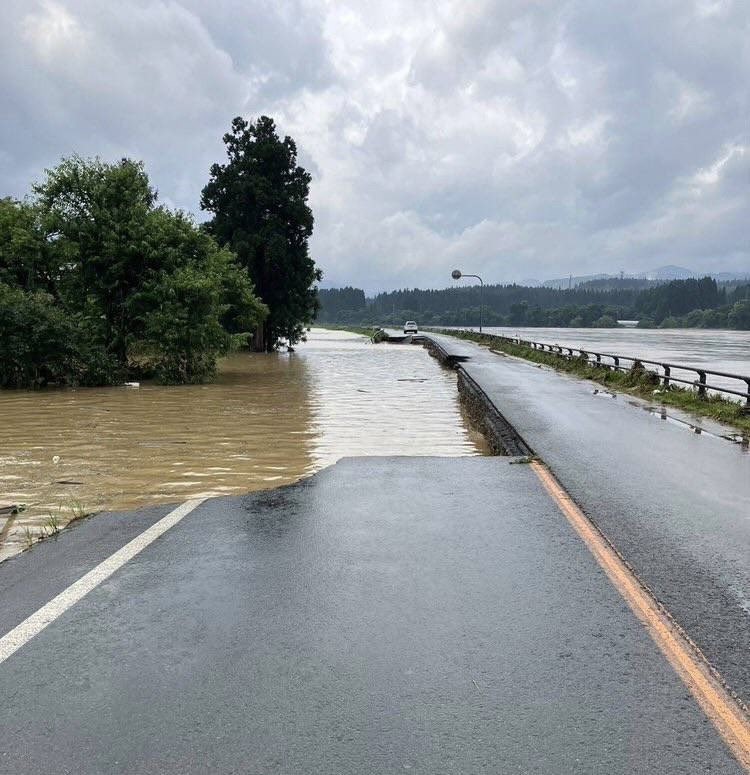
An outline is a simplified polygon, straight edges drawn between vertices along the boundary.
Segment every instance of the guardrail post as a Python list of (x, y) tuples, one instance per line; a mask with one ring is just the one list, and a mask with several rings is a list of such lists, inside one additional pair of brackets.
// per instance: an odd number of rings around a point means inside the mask
[[(740, 403), (743, 413), (750, 414), (750, 376), (703, 369), (677, 364), (666, 364), (655, 361), (647, 362), (656, 368), (648, 374), (660, 381), (664, 388), (670, 388), (673, 383), (671, 371), (673, 366), (679, 372), (684, 371), (696, 373), (699, 378), (690, 382), (689, 375), (683, 379), (679, 374), (674, 377), (674, 382), (695, 388), (698, 396), (703, 399), (709, 399), (709, 389), (723, 396), (728, 394), (745, 400)], [(524, 339), (520, 336), (510, 336), (498, 335), (484, 335), (487, 338), (527, 347), (543, 353), (555, 354), (572, 361), (573, 360), (596, 367), (605, 367), (612, 370), (642, 373), (646, 371), (643, 361), (631, 356), (620, 356), (609, 353), (604, 354), (572, 347)], [(709, 388), (707, 375), (727, 378), (746, 383), (745, 394), (736, 388), (720, 387), (714, 384)], [(622, 365), (623, 362), (632, 362), (630, 369)], [(612, 358), (611, 364), (605, 359)], [(664, 371), (659, 374), (659, 367)]]
[(706, 371), (696, 370), (699, 376), (699, 379), (696, 384), (698, 385), (698, 395), (702, 397), (706, 397), (707, 393), (706, 388)]

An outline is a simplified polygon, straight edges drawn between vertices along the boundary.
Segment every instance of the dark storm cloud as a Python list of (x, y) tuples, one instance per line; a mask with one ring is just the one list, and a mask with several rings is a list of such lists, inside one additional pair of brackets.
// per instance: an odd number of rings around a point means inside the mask
[(408, 285), (445, 285), (455, 263), (495, 281), (605, 271), (643, 271), (668, 261), (699, 270), (750, 270), (748, 241), (750, 9), (742, 0), (567, 2), (507, 0), (361, 3), (150, 0), (121, 3), (86, 0), (10, 1), (0, 33), (0, 60), (3, 70), (0, 164), (4, 193), (22, 194), (43, 169), (70, 152), (143, 158), (164, 200), (195, 212), (210, 163), (222, 157), (221, 137), (233, 115), (269, 113), (298, 141), (301, 161), (314, 173), (312, 202), (317, 222), (312, 247), (329, 283), (354, 283), (370, 289)]
[(0, 163), (7, 192), (18, 194), (49, 165), (72, 152), (116, 158), (128, 154), (145, 160), (154, 181), (168, 200), (195, 212), (209, 165), (222, 154), (221, 137), (233, 116), (246, 112), (265, 95), (287, 94), (317, 80), (326, 67), (319, 34), (315, 37), (315, 18), (298, 27), (285, 25), (285, 15), (304, 22), (305, 16), (274, 2), (243, 12), (244, 3), (213, 3), (211, 15), (200, 16), (209, 6), (196, 2), (101, 2), (97, 0), (51, 1), (11, 3), (0, 33), (0, 61), (4, 72), (15, 75), (2, 84), (5, 117), (0, 127), (3, 154)]

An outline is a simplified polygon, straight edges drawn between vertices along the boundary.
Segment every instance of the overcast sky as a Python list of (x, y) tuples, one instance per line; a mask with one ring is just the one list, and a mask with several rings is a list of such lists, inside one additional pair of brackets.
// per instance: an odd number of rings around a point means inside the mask
[(750, 3), (746, 0), (421, 0), (341, 2), (316, 0), (3, 0), (0, 30), (0, 195), (22, 196), (46, 168), (70, 153), (143, 159), (162, 202), (199, 214), (199, 196), (211, 163), (223, 159), (222, 135), (235, 115), (269, 115), (297, 141), (301, 163), (314, 175), (310, 201), (317, 222), (311, 251), (325, 273), (324, 286), (354, 284), (369, 291), (404, 286), (447, 287), (453, 267), (483, 275), (486, 283), (610, 271), (640, 272), (671, 262), (696, 270), (750, 271)]

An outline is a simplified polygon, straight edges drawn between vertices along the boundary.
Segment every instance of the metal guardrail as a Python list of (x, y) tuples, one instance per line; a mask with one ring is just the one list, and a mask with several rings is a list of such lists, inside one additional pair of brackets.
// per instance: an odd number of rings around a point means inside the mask
[[(700, 396), (708, 396), (708, 389), (718, 393), (731, 394), (745, 399), (746, 405), (750, 409), (750, 376), (730, 373), (684, 365), (610, 353), (596, 352), (592, 350), (550, 344), (514, 337), (491, 334), (495, 338), (539, 350), (557, 354), (568, 359), (585, 358), (592, 365), (619, 371), (631, 371), (638, 363), (645, 368), (646, 365), (659, 367), (663, 372), (655, 372), (665, 388), (675, 382), (695, 388)], [(708, 375), (745, 382), (746, 388), (744, 392), (708, 382)], [(695, 373), (699, 377), (695, 380), (683, 379), (672, 374), (672, 370)], [(603, 360), (611, 358), (611, 363)], [(623, 361), (630, 365), (622, 365)]]

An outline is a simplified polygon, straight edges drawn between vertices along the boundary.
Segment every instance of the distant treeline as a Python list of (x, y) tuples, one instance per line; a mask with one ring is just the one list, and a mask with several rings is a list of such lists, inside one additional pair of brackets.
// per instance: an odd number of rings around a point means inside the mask
[[(712, 277), (678, 280), (663, 284), (650, 283), (644, 287), (629, 282), (611, 283), (602, 288), (590, 283), (566, 290), (516, 285), (486, 285), (482, 292), (483, 323), (490, 326), (615, 327), (618, 320), (638, 320), (641, 327), (686, 327), (750, 329), (750, 284), (735, 286), (720, 286)], [(406, 319), (415, 319), (421, 325), (450, 325), (473, 326), (478, 325), (480, 291), (478, 286), (462, 286), (439, 290), (408, 289), (381, 293), (368, 300), (363, 290), (351, 287), (318, 290), (320, 308), (317, 319), (322, 323), (347, 324), (401, 325)]]

